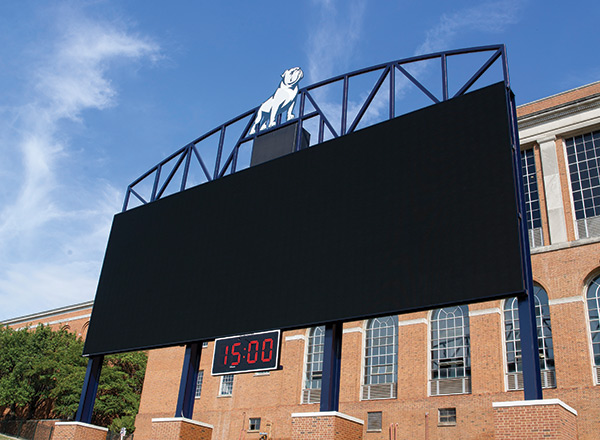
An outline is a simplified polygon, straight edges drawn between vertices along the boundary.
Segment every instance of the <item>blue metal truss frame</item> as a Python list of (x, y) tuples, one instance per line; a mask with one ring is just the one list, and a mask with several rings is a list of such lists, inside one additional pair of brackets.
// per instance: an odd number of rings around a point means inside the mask
[[(280, 117), (275, 127), (249, 134), (259, 108), (250, 110), (211, 130), (172, 154), (128, 185), (122, 211), (129, 210), (132, 196), (144, 205), (162, 198), (178, 171), (183, 166), (179, 191), (185, 190), (188, 186), (188, 177), (191, 163), (195, 158), (208, 182), (237, 171), (238, 150), (242, 144), (253, 141), (257, 136), (289, 124), (298, 123), (301, 128), (305, 122), (313, 118), (318, 118), (318, 144), (323, 142), (326, 128), (335, 139), (355, 131), (386, 80), (389, 86), (388, 119), (396, 117), (396, 75), (400, 74), (414, 85), (435, 104), (464, 94), (470, 91), (478, 80), (497, 62), (501, 63), (503, 80), (507, 91), (514, 179), (517, 184), (515, 188), (521, 229), (521, 262), (524, 275), (524, 289), (518, 300), (521, 336), (525, 400), (543, 399), (540, 375), (534, 297), (528, 293), (533, 291), (530, 252), (527, 234), (525, 202), (523, 193), (515, 100), (510, 89), (506, 49), (504, 45), (491, 45), (420, 55), (373, 66), (325, 80), (301, 89), (298, 94), (297, 108), (298, 118), (281, 123)], [(323, 374), (324, 396), (320, 407), (321, 411), (338, 411), (339, 400), (340, 368), (342, 322), (327, 326), (325, 362)], [(200, 345), (196, 343), (187, 346), (175, 416), (191, 418), (194, 404), (193, 396), (201, 351)], [(473, 53), (489, 53), (489, 57), (470, 77), (454, 95), (450, 96), (448, 85), (448, 58)], [(101, 369), (102, 356), (90, 358), (76, 420), (90, 423)], [(318, 104), (314, 96), (316, 91), (339, 81), (343, 84), (340, 128), (338, 132)], [(382, 72), (354, 118), (348, 122), (348, 91), (350, 78), (378, 71)], [(441, 64), (441, 97), (439, 98), (411, 73), (409, 67), (412, 63), (436, 60)], [(211, 171), (198, 150), (198, 144), (216, 134), (219, 138), (215, 153), (215, 164)], [(227, 129), (246, 119), (247, 123), (229, 155), (223, 160), (224, 142)], [(145, 198), (135, 188), (150, 178), (152, 188), (150, 196)], [(161, 175), (171, 161), (175, 163), (161, 184)], [(297, 130), (295, 150), (299, 151), (301, 130)], [(306, 111), (308, 101), (312, 107), (312, 111)]]
[[(188, 188), (188, 176), (192, 160), (196, 160), (208, 182), (238, 170), (238, 156), (240, 146), (253, 140), (260, 135), (289, 124), (299, 123), (300, 127), (313, 118), (318, 118), (318, 143), (323, 142), (326, 128), (333, 138), (355, 132), (387, 78), (389, 89), (387, 118), (392, 120), (396, 115), (396, 91), (397, 75), (401, 75), (417, 87), (434, 104), (465, 94), (472, 89), (478, 79), (492, 67), (499, 60), (505, 61), (505, 45), (493, 45), (454, 50), (412, 57), (380, 64), (341, 75), (308, 86), (299, 90), (296, 106), (298, 117), (290, 121), (280, 122), (273, 128), (258, 130), (251, 135), (250, 132), (258, 111), (259, 107), (249, 110), (204, 134), (170, 155), (131, 183), (127, 188), (122, 211), (128, 210), (133, 199), (144, 204), (160, 199), (172, 183), (177, 172), (183, 167), (179, 184), (179, 192)], [(452, 57), (475, 53), (489, 53), (489, 57), (470, 77), (454, 95), (450, 96), (448, 86), (448, 60)], [(349, 83), (351, 79), (379, 71), (381, 72), (378, 79), (352, 121), (348, 120)], [(318, 104), (315, 95), (320, 89), (342, 81), (343, 87), (341, 107), (341, 121), (331, 121)], [(438, 97), (409, 72), (410, 66), (419, 62), (437, 60), (441, 66), (441, 97)], [(200, 153), (199, 146), (202, 142), (217, 135), (219, 139), (215, 149), (215, 164), (213, 169), (209, 169), (207, 162)], [(246, 120), (246, 124), (228, 156), (223, 159), (225, 135), (232, 126)], [(138, 188), (143, 183), (152, 182), (152, 189), (149, 195), (142, 195)], [(161, 182), (165, 170), (171, 162), (175, 162), (165, 179)], [(298, 129), (295, 149), (299, 150), (301, 130)], [(508, 85), (508, 71), (504, 69), (504, 82)], [(307, 110), (307, 102), (313, 109)], [(333, 127), (340, 125), (339, 130)]]

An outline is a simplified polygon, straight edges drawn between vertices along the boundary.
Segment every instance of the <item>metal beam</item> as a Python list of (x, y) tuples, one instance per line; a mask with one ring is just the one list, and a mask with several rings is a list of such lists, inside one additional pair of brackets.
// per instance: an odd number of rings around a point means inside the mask
[(507, 106), (509, 110), (510, 129), (513, 164), (513, 177), (515, 181), (515, 192), (517, 203), (518, 218), (520, 230), (521, 252), (521, 263), (524, 276), (524, 283), (525, 293), (518, 296), (518, 304), (522, 360), (524, 391), (524, 400), (536, 400), (543, 399), (539, 358), (538, 338), (535, 311), (535, 301), (529, 241), (528, 236), (525, 199), (522, 176), (522, 171), (519, 136), (518, 131), (515, 99), (509, 87), (507, 58), (503, 49), (503, 67), (505, 74), (505, 86), (507, 90)]
[(181, 378), (177, 405), (175, 413), (175, 417), (182, 417), (192, 419), (195, 397), (195, 393), (201, 354), (201, 342), (187, 344), (186, 348)]
[[(509, 86), (505, 49), (504, 45), (489, 45), (434, 53), (415, 56), (373, 66), (358, 70), (325, 80), (301, 89), (298, 93), (301, 101), (298, 116), (301, 127), (305, 121), (313, 116), (313, 112), (305, 115), (303, 102), (307, 97), (321, 118), (319, 126), (319, 144), (323, 141), (323, 121), (332, 134), (334, 138), (353, 130), (347, 130), (349, 101), (349, 79), (380, 70), (390, 70), (389, 106), (388, 113), (390, 119), (396, 116), (395, 68), (401, 73), (435, 103), (440, 103), (439, 99), (414, 77), (409, 72), (408, 66), (414, 63), (440, 59), (442, 75), (442, 101), (449, 99), (448, 89), (449, 73), (447, 63), (448, 58), (475, 53), (493, 52), (492, 56), (471, 78), (459, 91), (457, 95), (465, 93), (494, 63), (501, 54), (504, 62), (503, 74), (505, 82)], [(234, 172), (237, 167), (237, 148), (245, 142), (251, 141), (258, 136), (275, 128), (273, 127), (263, 131), (259, 130), (252, 134), (248, 134), (249, 129), (256, 117), (259, 106), (234, 118), (199, 137), (192, 142), (194, 153), (200, 161), (200, 157), (197, 146), (203, 141), (219, 133), (219, 141), (215, 152), (211, 143), (211, 151), (204, 160), (211, 160), (212, 152), (215, 156), (215, 165), (210, 181), (225, 175), (232, 161), (230, 172)], [(337, 133), (323, 111), (316, 104), (310, 94), (323, 87), (339, 82), (343, 81), (343, 88), (341, 108), (340, 134)], [(189, 144), (174, 153), (130, 184), (123, 205), (123, 212), (128, 209), (132, 190), (142, 181), (154, 174), (154, 183), (151, 195), (146, 197), (153, 201), (162, 197), (166, 184), (160, 191), (157, 187), (160, 177), (161, 167), (179, 154), (188, 154)], [(226, 129), (250, 117), (246, 128), (237, 139), (235, 145), (224, 166), (221, 165)], [(182, 181), (179, 187), (181, 191), (187, 187), (189, 156), (186, 156), (185, 170), (182, 174)], [(377, 94), (377, 90), (371, 90), (371, 95)], [(360, 118), (353, 124), (355, 129)], [(206, 166), (202, 165), (204, 172), (207, 173)], [(145, 199), (137, 195), (144, 204)], [(168, 184), (174, 175), (167, 179)], [(364, 114), (365, 109), (360, 111)]]
[(320, 404), (320, 411), (338, 411), (339, 405), (340, 372), (341, 360), (342, 334), (343, 326), (342, 321), (325, 325), (324, 357), (323, 361), (322, 382)]
[(543, 399), (543, 394), (541, 386), (541, 376), (539, 358), (538, 338), (535, 311), (535, 299), (532, 288), (529, 295), (522, 296), (518, 297), (518, 305), (521, 343), (524, 393), (525, 400), (538, 400)]
[(104, 356), (101, 355), (92, 357), (89, 359), (79, 404), (77, 412), (75, 417), (75, 421), (86, 423), (91, 423), (92, 415), (98, 387), (102, 366)]

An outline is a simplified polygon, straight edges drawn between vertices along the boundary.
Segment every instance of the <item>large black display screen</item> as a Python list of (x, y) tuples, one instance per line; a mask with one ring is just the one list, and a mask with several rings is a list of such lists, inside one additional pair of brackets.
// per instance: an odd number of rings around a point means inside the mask
[(509, 133), (507, 101), (504, 84), (497, 84), (219, 179), (115, 216), (105, 257), (84, 352), (91, 355), (164, 346), (273, 329), (288, 329), (510, 296), (524, 291), (519, 228)]

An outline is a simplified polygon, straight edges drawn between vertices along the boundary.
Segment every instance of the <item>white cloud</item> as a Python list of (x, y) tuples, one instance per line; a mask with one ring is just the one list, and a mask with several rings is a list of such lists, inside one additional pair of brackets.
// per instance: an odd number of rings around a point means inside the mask
[(316, 25), (309, 30), (308, 47), (307, 53), (308, 59), (308, 79), (311, 84), (328, 78), (334, 75), (334, 69), (344, 69), (352, 58), (356, 44), (360, 40), (364, 13), (366, 6), (366, 0), (349, 0), (342, 3), (344, 7), (339, 7), (334, 0), (312, 0), (318, 7), (318, 17), (316, 21)]
[(53, 118), (62, 118), (77, 119), (81, 111), (88, 108), (104, 109), (114, 104), (116, 93), (106, 75), (110, 61), (121, 58), (135, 60), (144, 57), (156, 58), (158, 51), (156, 44), (148, 40), (129, 35), (123, 31), (100, 23), (79, 20), (69, 26), (50, 62), (37, 73), (38, 79), (37, 90), (47, 97), (50, 103)]
[[(360, 17), (363, 12), (364, 2), (356, 8), (352, 8), (351, 19), (339, 20), (339, 16), (334, 0), (320, 1), (320, 18), (317, 29), (313, 32), (309, 47), (309, 72), (313, 82), (332, 76), (334, 64), (340, 71), (344, 70), (359, 38), (361, 26)], [(519, 21), (522, 0), (502, 0), (500, 1), (483, 3), (477, 6), (442, 15), (437, 25), (428, 30), (424, 40), (415, 51), (416, 55), (431, 53), (449, 49), (454, 39), (473, 31), (484, 33), (499, 33)], [(363, 122), (368, 124), (382, 120), (382, 115), (387, 111), (388, 101), (383, 93), (376, 96), (363, 118)], [(314, 91), (313, 95), (319, 105), (335, 122), (339, 121), (341, 114), (341, 101), (332, 102), (327, 94), (322, 91)], [(426, 74), (433, 61), (425, 61), (405, 66), (407, 70), (416, 77)], [(396, 97), (401, 100), (406, 89), (413, 86), (407, 78), (397, 74), (396, 79)], [(349, 115), (355, 115), (366, 97), (365, 93), (359, 102), (348, 102)]]
[(96, 261), (76, 262), (60, 265), (49, 263), (32, 265), (25, 262), (13, 264), (3, 270), (2, 278), (0, 278), (0, 289), (3, 301), (0, 319), (8, 319), (36, 312), (73, 304), (93, 299), (97, 283), (98, 270)]
[(486, 2), (472, 8), (468, 8), (449, 14), (442, 15), (438, 24), (427, 32), (425, 40), (417, 49), (415, 53), (418, 55), (436, 52), (447, 49), (452, 39), (458, 34), (470, 31), (477, 31), (485, 33), (499, 33), (505, 30), (507, 26), (518, 23), (519, 17), (519, 12), (522, 2), (518, 0), (504, 0), (495, 2)]
[[(10, 117), (10, 123), (3, 123), (2, 153), (10, 156), (9, 162), (19, 168), (0, 172), (0, 184), (12, 190), (0, 193), (0, 299), (0, 319), (93, 298), (112, 215), (120, 209), (120, 193), (105, 181), (87, 176), (85, 184), (73, 186), (73, 181), (83, 178), (70, 168), (76, 160), (71, 155), (68, 130), (64, 131), (64, 121), (83, 122), (83, 111), (90, 109), (102, 110), (116, 105), (117, 91), (110, 79), (110, 70), (114, 62), (130, 63), (140, 60), (155, 60), (159, 55), (159, 46), (150, 39), (134, 35), (124, 27), (87, 18), (79, 11), (62, 6), (56, 15), (58, 32), (47, 53), (40, 57), (22, 54), (22, 63), (35, 66), (31, 73), (29, 93), (22, 94), (29, 99), (16, 108), (2, 108)], [(41, 47), (47, 43), (39, 41)]]
[[(311, 84), (346, 71), (361, 36), (362, 24), (366, 1), (357, 1), (342, 3), (331, 0), (313, 0), (312, 4), (318, 5), (318, 17), (314, 26), (310, 28), (308, 44), (308, 76)], [(517, 23), (519, 18), (520, 0), (503, 0), (494, 2), (486, 2), (475, 7), (458, 10), (452, 13), (443, 14), (436, 25), (427, 31), (424, 41), (416, 49), (415, 54), (424, 54), (448, 49), (455, 38), (472, 31), (487, 33), (498, 33), (504, 31), (507, 26)], [(341, 113), (341, 102), (337, 101), (333, 102), (324, 90), (312, 92), (319, 105), (330, 118), (335, 128), (339, 129), (338, 123)], [(382, 113), (387, 111), (387, 100), (384, 94), (379, 94), (373, 101), (363, 118), (365, 123), (380, 121)], [(406, 78), (396, 75), (397, 97), (401, 97), (405, 88), (413, 85)], [(423, 62), (408, 67), (409, 72), (417, 76), (422, 75), (431, 63)], [(356, 114), (367, 96), (363, 94), (359, 101), (348, 103), (349, 114)]]

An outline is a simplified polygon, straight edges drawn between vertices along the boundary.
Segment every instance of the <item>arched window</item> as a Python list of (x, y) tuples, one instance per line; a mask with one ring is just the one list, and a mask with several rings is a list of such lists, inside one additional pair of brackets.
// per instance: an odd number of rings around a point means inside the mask
[(82, 327), (81, 331), (82, 332), (78, 335), (81, 336), (85, 339), (89, 326), (89, 321), (86, 321)]
[(587, 304), (591, 337), (593, 356), (593, 362), (596, 379), (596, 383), (600, 385), (600, 276), (596, 276), (590, 284), (587, 294)]
[(431, 372), (430, 391), (431, 395), (465, 394), (471, 392), (470, 343), (470, 335), (468, 309), (466, 305), (433, 310), (431, 321)]
[(302, 397), (302, 403), (320, 403), (321, 386), (323, 363), (324, 348), (325, 326), (310, 328), (308, 335), (308, 341), (306, 345), (306, 357), (305, 372)]
[(362, 392), (362, 399), (378, 399), (395, 398), (397, 394), (397, 364), (398, 342), (398, 323), (397, 316), (390, 316), (386, 317), (371, 319), (367, 323), (365, 342), (364, 377)]
[[(542, 384), (542, 388), (556, 388), (552, 334), (548, 300), (548, 296), (544, 289), (536, 285), (534, 289), (535, 308), (539, 353)], [(518, 311), (518, 301), (516, 297), (505, 300), (504, 309), (505, 341), (506, 345), (508, 390), (517, 390), (523, 389), (522, 364), (519, 320)]]

